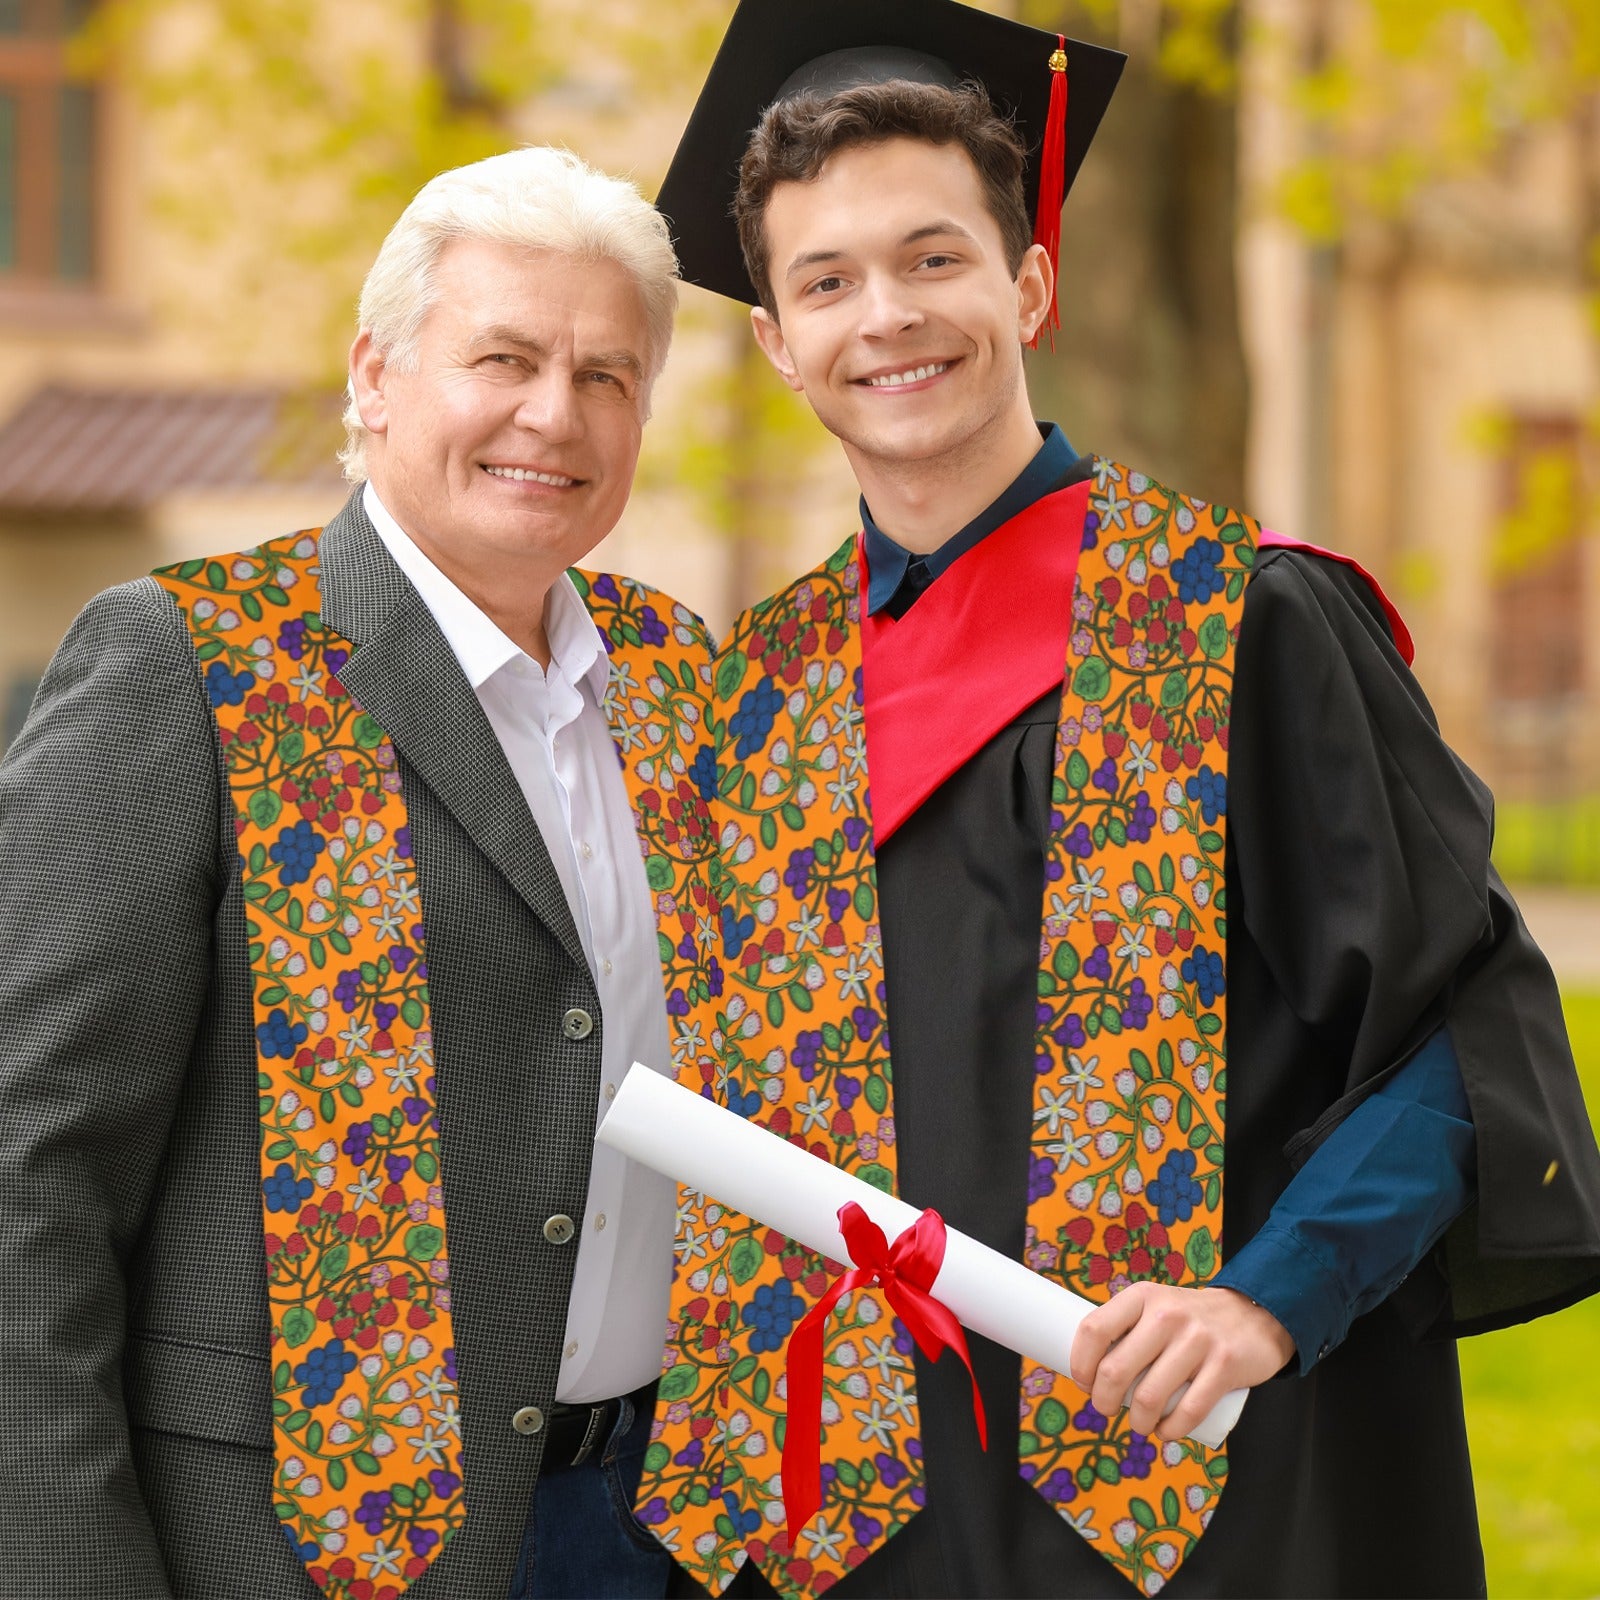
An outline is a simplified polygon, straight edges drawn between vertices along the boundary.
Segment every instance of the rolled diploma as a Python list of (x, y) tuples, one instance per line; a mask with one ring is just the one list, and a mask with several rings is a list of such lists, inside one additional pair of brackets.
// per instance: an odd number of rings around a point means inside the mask
[[(851, 1260), (838, 1223), (838, 1211), (850, 1200), (860, 1205), (891, 1242), (919, 1219), (920, 1211), (637, 1062), (628, 1072), (598, 1131), (597, 1139), (636, 1161), (837, 1261)], [(1067, 1375), (1074, 1332), (1095, 1304), (954, 1229), (947, 1229), (945, 1259), (931, 1291), (966, 1327), (1058, 1373)], [(1240, 1415), (1247, 1392), (1241, 1388), (1225, 1395), (1190, 1435), (1207, 1447), (1219, 1448)]]

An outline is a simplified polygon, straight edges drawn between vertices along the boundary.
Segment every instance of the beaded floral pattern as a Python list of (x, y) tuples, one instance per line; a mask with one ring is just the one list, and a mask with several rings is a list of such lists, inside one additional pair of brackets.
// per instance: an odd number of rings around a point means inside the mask
[[(314, 1582), (336, 1600), (392, 1600), (421, 1573), (466, 1517), (430, 1022), (424, 924), (395, 750), (374, 719), (349, 697), (338, 678), (351, 646), (321, 622), (317, 529), (226, 558), (190, 562), (156, 573), (185, 616), (226, 757), (244, 889), (256, 1028), (265, 1240), (272, 1322), (277, 1515)], [(696, 618), (631, 581), (575, 574), (612, 653), (606, 714), (624, 768), (657, 905), (669, 991), (685, 994), (675, 935), (709, 839), (704, 802), (684, 754), (702, 727), (710, 673), (709, 644)]]
[[(892, 1193), (896, 1171), (881, 953), (866, 785), (856, 568), (851, 541), (816, 573), (738, 619), (715, 669), (712, 726), (720, 784), (713, 812), (719, 842), (709, 881), (710, 926), (699, 1015), (709, 1053), (684, 1081), (771, 1131)], [(822, 1457), (826, 1504), (789, 1549), (779, 1475), (787, 1403), (783, 1361), (791, 1331), (841, 1268), (718, 1204), (714, 1196), (684, 1193), (680, 1209), (672, 1319), (656, 1420), (637, 1504), (640, 1517), (695, 1576), (717, 1593), (749, 1553), (784, 1593), (821, 1593), (907, 1519), (923, 1500), (910, 1339), (874, 1290), (849, 1296), (829, 1320), (825, 1346)]]
[(395, 753), (380, 727), (347, 694), (337, 676), (351, 648), (320, 621), (315, 530), (217, 560), (188, 562), (155, 575), (175, 595), (189, 628), (228, 764), (244, 891), (255, 1008), (266, 1256), (272, 1317), (276, 1508), (291, 1544), (328, 1595), (400, 1593), (465, 1518), (456, 1371), (437, 1129), (422, 910)]
[[(1224, 819), (1232, 656), (1257, 529), (1240, 517), (1175, 495), (1113, 463), (1098, 462), (1073, 605), (1043, 908), (1027, 1262), (1097, 1300), (1138, 1277), (1200, 1285), (1219, 1265), (1224, 1057)], [(711, 1051), (693, 1080), (702, 1092), (887, 1190), (894, 1188), (894, 1125), (861, 689), (859, 578), (853, 538), (817, 571), (739, 619), (716, 664), (711, 721), (718, 772), (703, 1029)], [(777, 1458), (783, 1435), (782, 1353), (791, 1329), (824, 1289), (834, 1267), (700, 1195), (684, 1195), (662, 1404), (638, 1502), (642, 1518), (713, 1593), (726, 1585), (747, 1550), (784, 1594), (823, 1593), (924, 1503), (910, 1339), (873, 1293), (855, 1296), (829, 1324), (824, 1409), (824, 1507), (790, 1551), (784, 1532)], [(1160, 1447), (1095, 1414), (1063, 1378), (1036, 1370), (1024, 1375), (1020, 1470), (1124, 1576), (1155, 1593), (1201, 1532), (1225, 1478), (1226, 1458), (1182, 1441)]]
[(712, 644), (699, 617), (661, 593), (626, 577), (573, 570), (569, 574), (586, 604), (609, 653), (608, 685), (603, 709), (623, 769), (656, 917), (674, 1067), (679, 1074), (711, 1072), (711, 1051), (695, 1012), (707, 988), (702, 952), (711, 935), (712, 916), (708, 906), (707, 868), (715, 843), (709, 808), (715, 785), (715, 761), (708, 716), (712, 667)]
[[(1026, 1264), (1096, 1301), (1139, 1279), (1200, 1287), (1220, 1268), (1225, 1069), (1225, 815), (1233, 655), (1258, 527), (1233, 513), (1173, 494), (1138, 473), (1098, 460), (1078, 566), (1053, 783), (1040, 966)], [(1156, 1594), (1202, 1533), (1226, 1478), (1226, 1456), (1187, 1440), (1158, 1442), (1130, 1430), (1125, 1413), (1104, 1418), (1066, 1378), (1038, 1368), (1024, 1373), (1021, 1473), (1144, 1593)]]

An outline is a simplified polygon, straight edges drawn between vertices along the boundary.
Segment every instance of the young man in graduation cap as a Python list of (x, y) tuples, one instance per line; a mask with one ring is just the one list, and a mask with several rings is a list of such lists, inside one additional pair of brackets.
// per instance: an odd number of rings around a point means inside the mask
[[(1360, 568), (1073, 446), (1030, 410), (1021, 352), (1052, 319), (1058, 209), (1118, 78), (1122, 57), (938, 0), (743, 0), (662, 192), (688, 279), (752, 304), (755, 338), (840, 441), (862, 486), (861, 527), (824, 564), (737, 619), (715, 672), (719, 861), (706, 910), (717, 931), (700, 990), (706, 1035), (720, 1061), (704, 1092), (1095, 1301), (1063, 1377), (974, 1336), (971, 1353), (991, 1439), (983, 1450), (966, 1371), (866, 1290), (828, 1318), (823, 1337), (819, 1508), (787, 1532), (798, 1468), (790, 1336), (833, 1281), (833, 1265), (691, 1193), (682, 1200), (668, 1364), (638, 1512), (700, 1585), (754, 1592), (890, 1595), (1477, 1594), (1485, 1588), (1453, 1339), (1569, 1304), (1600, 1281), (1600, 1170), (1549, 970), (1490, 865), (1491, 797), (1439, 739), (1399, 617)], [(1187, 1436), (1224, 1390), (1255, 1386), (1224, 1451)]]

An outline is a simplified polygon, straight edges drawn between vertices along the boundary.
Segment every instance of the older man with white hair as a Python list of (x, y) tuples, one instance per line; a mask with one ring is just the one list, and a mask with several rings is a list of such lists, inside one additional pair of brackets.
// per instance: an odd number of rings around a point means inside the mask
[(351, 361), (345, 463), (356, 492), (328, 527), (166, 570), (96, 597), (73, 625), (0, 772), (0, 1355), (10, 1398), (0, 1457), (0, 1595), (281, 1599), (664, 1594), (671, 1560), (628, 1512), (646, 1446), (666, 1308), (675, 1194), (666, 1182), (592, 1148), (596, 1120), (633, 1057), (663, 1066), (700, 1047), (681, 1024), (700, 929), (691, 913), (705, 835), (703, 711), (711, 653), (697, 618), (641, 584), (573, 569), (624, 509), (674, 313), (676, 264), (663, 222), (632, 188), (552, 149), (524, 149), (440, 176), (421, 191), (386, 240), (365, 285)]

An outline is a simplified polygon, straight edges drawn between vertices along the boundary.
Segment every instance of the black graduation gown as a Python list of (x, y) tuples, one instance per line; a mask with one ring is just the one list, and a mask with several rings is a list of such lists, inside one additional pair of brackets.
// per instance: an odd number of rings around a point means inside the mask
[[(1600, 1288), (1600, 1169), (1560, 1016), (1555, 980), (1489, 863), (1492, 799), (1440, 740), (1426, 700), (1402, 666), (1371, 588), (1345, 566), (1297, 552), (1264, 551), (1247, 596), (1237, 659), (1229, 777), (1228, 1110), (1223, 1254), (1243, 1246), (1315, 1143), (1442, 1021), (1449, 1021), (1478, 1133), (1480, 1201), (1424, 1264), (1305, 1377), (1281, 1377), (1253, 1393), (1229, 1443), (1230, 1477), (1210, 1527), (1164, 1593), (1171, 1596), (1482, 1595), (1485, 1585), (1453, 1334), (1517, 1321)], [(902, 1196), (939, 1209), (950, 1225), (1018, 1257), (1023, 1243), (1033, 1069), (1033, 1013), (1057, 689), (1023, 712), (923, 803), (879, 851), (878, 867)], [(838, 1596), (1128, 1596), (1137, 1592), (1017, 1476), (1014, 1445), (1020, 1358), (975, 1336), (971, 1348), (989, 1419), (991, 1450), (978, 1449), (966, 1376), (956, 1359), (917, 1363), (929, 1498), (926, 1510), (830, 1592)], [(730, 1593), (771, 1592), (748, 1565)]]

